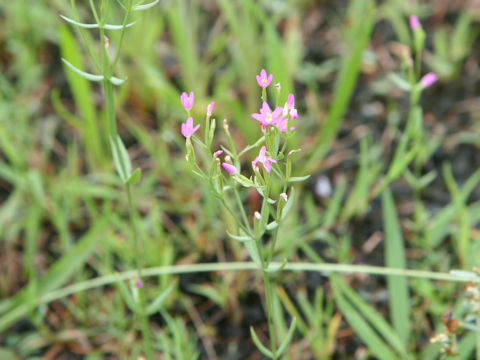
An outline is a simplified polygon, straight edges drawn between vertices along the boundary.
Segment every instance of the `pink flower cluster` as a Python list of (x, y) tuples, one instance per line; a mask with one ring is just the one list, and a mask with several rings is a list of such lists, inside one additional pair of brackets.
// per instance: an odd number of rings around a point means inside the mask
[[(276, 107), (273, 111), (267, 102), (263, 101), (260, 111), (251, 115), (256, 120), (260, 123), (263, 132), (265, 132), (269, 126), (273, 126), (282, 132), (287, 132), (287, 129), (294, 130), (294, 127), (288, 128), (288, 121), (298, 119), (298, 113), (295, 107), (295, 98), (293, 94), (289, 94), (286, 102), (283, 107)], [(193, 107), (194, 103), (194, 92), (189, 93), (183, 92), (180, 98), (182, 105), (189, 115), (185, 123), (181, 123), (181, 132), (187, 139), (193, 135), (199, 128), (200, 124), (194, 126), (193, 119), (190, 115), (190, 111)], [(277, 163), (277, 160), (267, 155), (267, 150), (266, 146), (262, 146), (257, 157), (252, 161), (252, 166), (254, 170), (258, 171), (258, 166), (260, 162), (269, 174), (272, 169), (271, 163)], [(273, 74), (268, 75), (265, 69), (262, 69), (259, 75), (256, 76), (257, 83), (263, 90), (265, 95), (265, 90), (271, 83), (273, 79)], [(226, 159), (221, 165), (228, 173), (232, 175), (238, 172), (237, 168), (232, 164), (230, 160)], [(207, 106), (207, 117), (211, 117), (215, 103), (213, 102)], [(217, 159), (223, 152), (222, 150), (214, 152), (213, 157)], [(280, 93), (281, 88), (279, 83), (274, 85)]]
[[(267, 102), (263, 102), (259, 113), (255, 113), (250, 115), (261, 124), (263, 130), (265, 130), (267, 126), (274, 125), (282, 132), (286, 132), (288, 127), (287, 124), (289, 119), (295, 120), (294, 119), (298, 118), (298, 113), (295, 107), (295, 99), (293, 94), (289, 94), (288, 99), (283, 108), (281, 107), (276, 107), (273, 111), (270, 107)], [(264, 69), (262, 69), (260, 75), (256, 76), (258, 84), (263, 88), (266, 88), (271, 82), (273, 78), (272, 74), (268, 75)], [(276, 84), (275, 87), (280, 88), (280, 84)], [(289, 129), (293, 130), (296, 128), (292, 127)]]

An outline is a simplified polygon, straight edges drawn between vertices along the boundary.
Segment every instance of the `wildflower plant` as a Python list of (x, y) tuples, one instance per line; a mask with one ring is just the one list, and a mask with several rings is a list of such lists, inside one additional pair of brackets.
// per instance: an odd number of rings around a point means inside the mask
[[(295, 328), (295, 318), (292, 320), (288, 334), (279, 345), (277, 341), (273, 313), (274, 294), (271, 277), (272, 273), (283, 269), (287, 263), (287, 259), (272, 267), (272, 261), (275, 255), (279, 229), (292, 207), (294, 200), (294, 192), (293, 183), (307, 179), (310, 176), (292, 177), (292, 167), (296, 153), (301, 150), (288, 150), (288, 141), (293, 135), (295, 127), (291, 126), (298, 117), (293, 93), (288, 95), (288, 100), (283, 107), (277, 105), (272, 109), (267, 101), (266, 89), (271, 84), (273, 76), (262, 69), (256, 79), (262, 90), (262, 103), (259, 112), (252, 114), (251, 124), (258, 127), (259, 139), (253, 144), (239, 150), (232, 137), (227, 120), (222, 123), (228, 144), (220, 150), (214, 150), (212, 146), (217, 121), (212, 116), (212, 104), (207, 110), (203, 140), (195, 134), (200, 124), (194, 127), (191, 116), (182, 125), (181, 133), (186, 137), (186, 158), (193, 168), (193, 172), (210, 185), (211, 192), (231, 215), (236, 224), (235, 233), (227, 232), (232, 240), (243, 243), (250, 256), (262, 273), (264, 281), (270, 340), (270, 349), (263, 345), (252, 327), (251, 334), (254, 343), (263, 354), (276, 360), (286, 349), (293, 336)], [(255, 191), (262, 197), (262, 205), (259, 211), (247, 208), (244, 203), (241, 190)], [(193, 92), (187, 97), (183, 92), (181, 101), (189, 116), (191, 105), (187, 99), (193, 99)], [(202, 153), (202, 159), (207, 159), (205, 170), (197, 160), (194, 144), (198, 144), (198, 151)], [(281, 92), (277, 91), (276, 105)], [(281, 89), (278, 83), (275, 88)]]
[[(102, 83), (105, 99), (105, 106), (108, 128), (108, 138), (110, 145), (114, 164), (119, 177), (125, 186), (128, 200), (129, 213), (133, 236), (137, 274), (135, 284), (132, 288), (132, 296), (135, 300), (134, 310), (139, 318), (146, 356), (149, 360), (154, 358), (148, 319), (147, 307), (141, 269), (142, 265), (136, 220), (136, 216), (133, 205), (131, 186), (139, 181), (141, 176), (141, 169), (132, 170), (132, 164), (125, 146), (118, 133), (116, 118), (114, 86), (121, 86), (126, 80), (115, 76), (125, 36), (126, 29), (134, 25), (137, 21), (132, 21), (133, 13), (150, 9), (160, 1), (154, 0), (148, 4), (143, 1), (123, 0), (117, 2), (124, 11), (124, 16), (121, 24), (111, 24), (107, 22), (112, 11), (112, 1), (102, 0), (98, 8), (93, 1), (89, 1), (90, 9), (95, 20), (93, 24), (85, 23), (81, 21), (78, 14), (75, 0), (71, 0), (71, 5), (74, 15), (74, 19), (61, 15), (62, 19), (76, 27), (80, 34), (97, 74), (89, 73), (76, 67), (66, 59), (62, 59), (63, 63), (71, 70), (89, 81)], [(109, 51), (111, 41), (107, 34), (111, 31), (119, 31), (120, 35), (116, 48), (116, 53), (112, 56)], [(91, 29), (98, 29), (100, 49), (98, 54), (89, 34), (84, 32)], [(187, 121), (185, 128), (185, 134), (192, 134), (195, 130), (190, 127), (191, 123)], [(190, 100), (187, 96), (186, 103), (187, 108), (189, 101), (193, 102), (193, 96)]]

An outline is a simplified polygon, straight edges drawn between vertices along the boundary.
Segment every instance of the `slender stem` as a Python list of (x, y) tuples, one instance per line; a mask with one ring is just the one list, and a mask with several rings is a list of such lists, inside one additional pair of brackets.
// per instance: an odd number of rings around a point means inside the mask
[[(148, 317), (146, 309), (145, 296), (145, 289), (142, 282), (138, 289), (139, 295), (139, 319), (140, 317), (142, 335), (146, 356), (148, 360), (153, 360), (153, 354)], [(142, 281), (142, 262), (139, 249), (138, 235), (136, 218), (132, 200), (130, 184), (126, 183), (126, 188), (128, 200), (130, 221), (132, 226), (134, 245), (136, 268), (137, 274), (139, 281)]]
[[(480, 284), (480, 277), (473, 274), (465, 273), (446, 273), (429, 271), (382, 267), (378, 266), (323, 263), (315, 263), (301, 262), (293, 263), (289, 262), (282, 271), (287, 271), (306, 272), (304, 271), (325, 273), (325, 277), (330, 273), (350, 273), (365, 274), (383, 276), (398, 276), (416, 278), (423, 278), (433, 280)], [(175, 275), (205, 272), (226, 271), (236, 271), (255, 270), (259, 267), (253, 262), (216, 262), (214, 263), (206, 263), (175, 265), (147, 268), (142, 269), (142, 276), (146, 277), (164, 275)], [(46, 304), (79, 292), (88, 290), (115, 283), (115, 282), (130, 279), (137, 272), (130, 270), (102, 276), (54, 290), (39, 297), (37, 301), (37, 305)], [(270, 267), (278, 267), (282, 263), (276, 262), (271, 262)]]
[(246, 227), (249, 229), (249, 230), (251, 234), (251, 229), (250, 224), (247, 217), (243, 204), (238, 191), (236, 184), (234, 184), (233, 187), (236, 200), (241, 213), (241, 215)]
[(273, 356), (272, 359), (275, 360), (277, 359), (277, 351), (275, 329), (273, 315), (273, 291), (272, 286), (270, 282), (270, 274), (264, 270), (263, 272), (263, 277), (265, 289), (266, 301), (267, 312), (267, 316), (269, 331), (271, 350)]
[(132, 2), (133, 1), (129, 0), (122, 26), (122, 28), (120, 36), (120, 40), (119, 40), (117, 52), (113, 62), (112, 68), (112, 74), (114, 72), (118, 62), (120, 56), (121, 50), (123, 43), (126, 26), (132, 10)]

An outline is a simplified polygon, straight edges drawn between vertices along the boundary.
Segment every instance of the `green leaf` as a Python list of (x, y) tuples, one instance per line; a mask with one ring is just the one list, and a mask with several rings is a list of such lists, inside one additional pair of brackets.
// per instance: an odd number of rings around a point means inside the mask
[(113, 158), (116, 170), (119, 176), (124, 183), (127, 183), (129, 179), (132, 175), (132, 171), (131, 162), (124, 144), (118, 134), (115, 140), (110, 137)]
[(131, 184), (135, 184), (139, 182), (141, 178), (142, 172), (140, 168), (137, 168), (133, 173), (128, 179), (127, 182)]
[(404, 78), (397, 74), (392, 72), (388, 74), (388, 79), (397, 86), (401, 89), (405, 91), (410, 91), (411, 89), (410, 83)]
[(148, 305), (147, 309), (147, 313), (148, 315), (152, 315), (158, 311), (159, 311), (163, 304), (167, 298), (171, 293), (175, 287), (175, 283), (171, 283), (164, 291), (160, 292), (160, 294)]
[(121, 79), (113, 76), (111, 77), (110, 77), (109, 81), (114, 85), (118, 86), (123, 84), (126, 80), (127, 79)]
[(307, 176), (297, 177), (290, 177), (288, 180), (288, 182), (301, 182), (307, 180), (312, 175), (305, 175)]
[(270, 230), (269, 231), (273, 230), (277, 228), (279, 224), (275, 221), (274, 221), (270, 222), (270, 223), (266, 225), (266, 230)]
[(246, 248), (249, 253), (250, 256), (255, 263), (259, 268), (262, 268), (262, 262), (260, 258), (256, 244), (254, 240), (250, 240), (252, 241), (245, 241), (244, 243)]
[(139, 307), (137, 303), (128, 289), (124, 282), (120, 280), (115, 283), (121, 294), (124, 301), (128, 307), (132, 312), (137, 313), (139, 312)]
[(372, 353), (382, 360), (396, 360), (396, 356), (384, 342), (376, 332), (365, 320), (362, 316), (362, 310), (358, 311), (344, 296), (341, 284), (340, 286), (341, 280), (334, 276), (330, 276), (335, 298), (337, 303), (343, 314), (356, 333), (367, 346)]
[(357, 80), (360, 70), (364, 51), (369, 41), (371, 32), (375, 21), (375, 2), (370, 0), (357, 0), (349, 2), (348, 17), (348, 22), (345, 27), (346, 39), (347, 43), (345, 47), (348, 50), (343, 57), (341, 67), (336, 80), (333, 102), (328, 112), (327, 118), (322, 128), (315, 148), (312, 152), (306, 166), (307, 170), (317, 168), (319, 163), (328, 151), (330, 146), (335, 139), (344, 119), (344, 115), (350, 102)]
[[(62, 285), (74, 274), (78, 271), (78, 270), (95, 250), (101, 238), (105, 237), (105, 229), (111, 218), (107, 216), (90, 228), (89, 232), (85, 235), (72, 247), (70, 251), (53, 264), (45, 275), (39, 281), (37, 291), (38, 297), (56, 289)], [(27, 314), (29, 309), (28, 305), (25, 301), (26, 291), (25, 287), (11, 300), (5, 308), (1, 307), (4, 313), (0, 318), (0, 332), (2, 332), (19, 319)]]
[(286, 266), (288, 262), (287, 263), (287, 259), (283, 259), (285, 260), (280, 264), (273, 266), (271, 265), (273, 264), (269, 264), (268, 268), (267, 268), (263, 271), (270, 273), (278, 272), (279, 271), (283, 270)]
[[(100, 25), (95, 23), (93, 24), (80, 23), (63, 15), (60, 15), (61, 18), (65, 20), (65, 21), (77, 26), (82, 27), (80, 28), (95, 29), (100, 28)], [(124, 27), (123, 25), (116, 25), (106, 24), (101, 27), (107, 30), (122, 30)], [(125, 28), (127, 28), (133, 26), (136, 22), (136, 21), (125, 25)]]
[(373, 325), (378, 333), (382, 335), (382, 336), (403, 358), (409, 358), (405, 348), (400, 339), (393, 329), (381, 315), (350, 288), (348, 285), (341, 281), (336, 277), (334, 277), (337, 285), (341, 290), (348, 301), (358, 310), (359, 314), (362, 314), (365, 319)]
[(145, 4), (141, 5), (137, 5), (133, 7), (133, 10), (136, 11), (143, 11), (151, 8), (157, 4), (158, 2), (159, 4), (159, 0), (153, 0), (155, 1)]
[(248, 188), (250, 187), (254, 187), (255, 185), (251, 180), (244, 176), (240, 174), (233, 174), (232, 178), (243, 186)]
[(255, 331), (251, 325), (250, 329), (250, 333), (253, 341), (262, 354), (270, 358), (273, 358), (273, 356), (272, 352), (263, 345), (257, 336), (256, 332)]
[(296, 328), (296, 317), (294, 317), (290, 325), (287, 335), (282, 343), (278, 349), (277, 354), (277, 356), (281, 356), (286, 349), (288, 345), (289, 345), (291, 341)]
[[(401, 228), (398, 219), (393, 197), (388, 187), (382, 194), (382, 204), (384, 221), (385, 239), (385, 262), (387, 267), (406, 269), (406, 264), (405, 248)], [(393, 325), (405, 347), (407, 346), (410, 333), (410, 307), (407, 281), (405, 277), (395, 276), (389, 276), (387, 280), (390, 302), (390, 314)]]
[(253, 239), (249, 236), (244, 236), (234, 235), (230, 233), (227, 230), (227, 235), (233, 239), (237, 241), (242, 242), (253, 241)]
[(63, 61), (65, 65), (66, 65), (72, 70), (84, 78), (91, 81), (98, 82), (103, 81), (104, 77), (103, 75), (96, 75), (88, 73), (85, 72), (77, 68), (72, 64), (65, 59), (63, 57), (61, 60)]

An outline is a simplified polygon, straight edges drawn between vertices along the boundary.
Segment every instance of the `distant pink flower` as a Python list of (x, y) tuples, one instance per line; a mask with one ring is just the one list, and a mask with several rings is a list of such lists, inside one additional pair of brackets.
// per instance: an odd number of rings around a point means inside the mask
[(189, 117), (186, 122), (181, 124), (181, 134), (187, 138), (191, 136), (197, 131), (200, 126), (200, 124), (197, 124), (194, 128), (193, 125), (193, 118), (191, 117)]
[(421, 25), (421, 24), (418, 17), (415, 15), (411, 15), (409, 19), (409, 24), (412, 31), (414, 31), (422, 26)]
[(228, 173), (232, 175), (236, 173), (237, 171), (236, 167), (234, 165), (224, 162), (223, 161), (222, 166)]
[(273, 85), (275, 88), (280, 89), (281, 88), (281, 84), (279, 83), (277, 83)]
[(143, 286), (143, 282), (141, 280), (137, 280), (135, 283), (136, 287), (141, 288)]
[(221, 155), (222, 153), (223, 155), (223, 151), (221, 150), (219, 150), (213, 153), (214, 158), (215, 157), (217, 157)]
[(191, 91), (189, 95), (185, 92), (184, 91), (181, 95), (181, 102), (186, 111), (188, 111), (193, 107), (194, 101), (194, 93), (192, 92)]
[(279, 117), (282, 113), (283, 109), (281, 107), (277, 107), (274, 111), (271, 110), (267, 102), (263, 102), (262, 107), (260, 110), (260, 113), (255, 113), (251, 115), (254, 119), (258, 121), (264, 126), (272, 125), (279, 121)]
[(432, 72), (425, 74), (420, 80), (420, 83), (422, 87), (422, 88), (426, 88), (434, 84), (437, 80), (438, 79), (436, 74)]
[(267, 75), (266, 69), (262, 69), (260, 73), (260, 75), (256, 75), (257, 82), (260, 87), (265, 88), (269, 86), (273, 78), (273, 74)]
[(215, 104), (215, 102), (211, 102), (207, 107), (207, 116), (210, 117), (212, 115)]
[(278, 162), (274, 159), (266, 156), (266, 146), (262, 146), (261, 150), (260, 150), (259, 154), (252, 163), (252, 167), (255, 169), (258, 165), (259, 162), (262, 163), (266, 171), (269, 173), (271, 172), (271, 166), (270, 162), (276, 163)]

